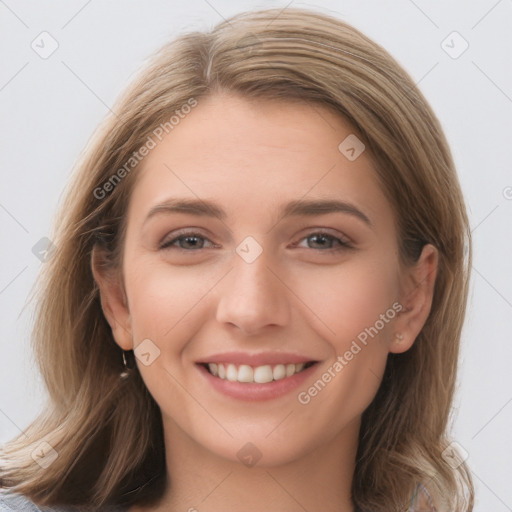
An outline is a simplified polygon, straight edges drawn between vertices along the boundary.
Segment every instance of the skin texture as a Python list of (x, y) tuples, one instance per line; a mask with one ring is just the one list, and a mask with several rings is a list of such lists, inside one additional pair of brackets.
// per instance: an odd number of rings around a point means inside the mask
[[(94, 275), (100, 286), (103, 309), (119, 346), (130, 351), (147, 338), (159, 348), (161, 354), (148, 367), (136, 360), (142, 377), (162, 412), (168, 473), (172, 482), (159, 506), (150, 510), (236, 511), (291, 511), (308, 510), (353, 511), (350, 495), (361, 415), (377, 393), (389, 353), (409, 350), (430, 312), (438, 252), (427, 244), (417, 264), (403, 269), (399, 262), (394, 212), (379, 186), (367, 151), (351, 162), (337, 148), (355, 129), (327, 108), (296, 102), (252, 100), (220, 92), (205, 99), (145, 157), (130, 201), (121, 279), (101, 274), (93, 259)], [(319, 362), (304, 384), (280, 398), (256, 402), (238, 400), (219, 393), (210, 386), (194, 364), (216, 353), (225, 352), (291, 352)], [(300, 403), (296, 395), (312, 386), (365, 329), (371, 326), (397, 302), (402, 308), (308, 404)], [(280, 206), (295, 199), (335, 199), (350, 202), (367, 216), (372, 226), (347, 212), (280, 218)], [(181, 213), (159, 213), (145, 220), (152, 206), (177, 197), (214, 201), (226, 211), (226, 219)], [(264, 250), (251, 264), (234, 250), (250, 235)], [(248, 441), (257, 447), (262, 456), (254, 468), (243, 465), (236, 454)], [(184, 227), (205, 239), (183, 240), (163, 250), (159, 246), (174, 239)], [(321, 231), (350, 244), (348, 249), (334, 240), (310, 236)], [(132, 507), (133, 512), (150, 508)]]

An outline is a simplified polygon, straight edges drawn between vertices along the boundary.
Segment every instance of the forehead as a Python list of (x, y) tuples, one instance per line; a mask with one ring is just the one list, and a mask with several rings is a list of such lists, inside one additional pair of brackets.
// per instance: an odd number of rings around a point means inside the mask
[(178, 123), (150, 152), (142, 162), (130, 203), (130, 216), (138, 215), (148, 211), (153, 205), (170, 197), (213, 198), (225, 206), (226, 211), (233, 214), (243, 212), (261, 217), (262, 211), (284, 202), (300, 198), (333, 198), (348, 200), (365, 208), (373, 216), (391, 215), (391, 209), (384, 196), (377, 181), (371, 157), (365, 149), (356, 159), (350, 159), (354, 153), (346, 152), (347, 147), (359, 152), (363, 146), (355, 130), (344, 118), (325, 106), (301, 101), (250, 99), (231, 94), (223, 93), (200, 99), (197, 106)]

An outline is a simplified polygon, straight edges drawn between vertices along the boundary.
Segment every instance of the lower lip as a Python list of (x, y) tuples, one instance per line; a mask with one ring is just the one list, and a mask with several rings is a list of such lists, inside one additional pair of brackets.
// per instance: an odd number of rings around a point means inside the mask
[(318, 363), (316, 363), (306, 369), (290, 377), (286, 377), (282, 379), (263, 384), (257, 383), (246, 383), (234, 382), (213, 376), (203, 365), (198, 364), (197, 366), (202, 375), (206, 378), (209, 384), (217, 391), (225, 395), (239, 400), (252, 401), (259, 401), (275, 399), (285, 395), (297, 388), (315, 371)]

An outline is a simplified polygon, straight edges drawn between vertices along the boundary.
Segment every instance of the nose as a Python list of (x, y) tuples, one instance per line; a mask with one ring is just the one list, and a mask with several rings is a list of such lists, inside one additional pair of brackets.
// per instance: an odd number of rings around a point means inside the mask
[(276, 265), (270, 265), (264, 251), (255, 261), (248, 263), (235, 253), (233, 259), (234, 267), (222, 282), (221, 287), (218, 291), (220, 298), (218, 302), (216, 318), (219, 323), (234, 326), (247, 335), (259, 334), (263, 329), (273, 326), (285, 326), (290, 319), (290, 309), (288, 293), (285, 282)]

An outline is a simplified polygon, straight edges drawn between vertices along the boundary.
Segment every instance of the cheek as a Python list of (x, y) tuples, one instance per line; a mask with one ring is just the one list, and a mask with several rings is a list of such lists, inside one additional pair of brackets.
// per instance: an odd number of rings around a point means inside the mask
[[(200, 273), (197, 269), (182, 267), (173, 268), (161, 262), (149, 261), (140, 258), (136, 264), (126, 268), (127, 295), (130, 299), (130, 310), (133, 333), (135, 344), (139, 344), (142, 339), (149, 338), (161, 346), (172, 347), (173, 353), (180, 349), (189, 336), (184, 336), (185, 332), (197, 325), (197, 316), (201, 309), (201, 303), (209, 289), (213, 286), (216, 280), (212, 272)], [(171, 338), (175, 343), (168, 343)]]
[(398, 283), (393, 265), (382, 261), (373, 265), (365, 264), (348, 266), (335, 272), (318, 274), (308, 294), (305, 286), (302, 292), (307, 298), (304, 302), (321, 318), (323, 327), (317, 328), (317, 334), (329, 344), (332, 355), (323, 365), (317, 376), (317, 380), (300, 390), (298, 397), (301, 413), (311, 428), (322, 428), (326, 424), (330, 425), (323, 434), (334, 436), (345, 425), (364, 411), (376, 396), (387, 361), (388, 347), (399, 306), (397, 301)]
[[(205, 295), (218, 279), (208, 273), (182, 267), (173, 268), (168, 264), (152, 259), (141, 257), (125, 267), (126, 292), (130, 300), (131, 323), (135, 349), (140, 345), (139, 353), (147, 352), (151, 353), (149, 364), (145, 365), (142, 357), (137, 362), (139, 370), (147, 388), (162, 410), (172, 412), (172, 416), (178, 417), (185, 416), (195, 417), (198, 413), (180, 384), (186, 382), (186, 371), (188, 367), (185, 352), (188, 345), (202, 326), (201, 320), (205, 315)], [(145, 340), (149, 339), (158, 349)]]
[[(372, 333), (371, 339), (385, 338), (391, 330), (396, 313), (393, 305), (398, 298), (399, 284), (395, 261), (387, 260), (384, 256), (374, 260), (367, 258), (354, 259), (349, 263), (335, 267), (318, 268), (315, 272), (306, 276), (296, 273), (294, 286), (298, 291), (297, 295), (301, 297), (315, 316), (321, 320), (319, 334), (330, 342), (337, 354), (345, 352), (353, 340), (358, 338), (364, 340), (366, 334), (369, 339), (368, 330)], [(378, 337), (374, 332), (379, 330)]]

